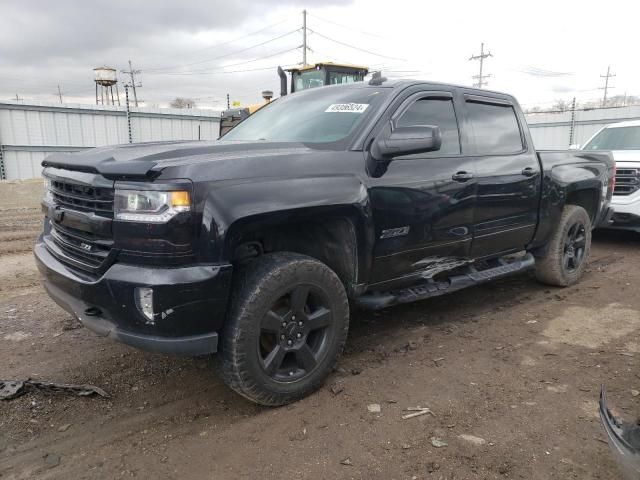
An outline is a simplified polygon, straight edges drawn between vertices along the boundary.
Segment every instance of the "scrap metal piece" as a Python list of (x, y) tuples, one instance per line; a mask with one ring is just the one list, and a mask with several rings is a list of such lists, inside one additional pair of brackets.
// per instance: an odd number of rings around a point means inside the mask
[(9, 400), (17, 397), (25, 393), (24, 385), (24, 381), (10, 381), (0, 380), (0, 399), (5, 400)]
[(28, 391), (36, 389), (54, 393), (69, 393), (78, 396), (85, 396), (98, 395), (105, 398), (110, 398), (109, 394), (100, 388), (92, 385), (85, 384), (83, 385), (36, 381), (28, 379), (26, 380), (0, 380), (0, 399), (5, 400), (10, 400), (20, 396)]
[(602, 385), (600, 396), (600, 416), (607, 435), (608, 443), (614, 455), (617, 464), (627, 480), (636, 480), (640, 479), (640, 426), (638, 423), (634, 424), (624, 423), (613, 415), (608, 408), (606, 404), (606, 396), (604, 384)]

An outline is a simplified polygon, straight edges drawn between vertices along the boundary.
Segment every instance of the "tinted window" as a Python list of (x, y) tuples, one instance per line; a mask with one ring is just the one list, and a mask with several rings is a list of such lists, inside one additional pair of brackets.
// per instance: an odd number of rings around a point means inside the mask
[(390, 90), (385, 88), (376, 89), (367, 87), (359, 88), (336, 87), (338, 88), (310, 89), (282, 97), (261, 108), (224, 135), (223, 140), (242, 141), (287, 142), (298, 142), (324, 144), (331, 144), (338, 149), (343, 147), (349, 140), (358, 126), (368, 118), (375, 115), (378, 107)]
[(472, 134), (476, 147), (476, 154), (502, 154), (520, 152), (523, 148), (521, 134), (513, 107), (505, 105), (487, 104), (468, 101), (467, 106)]
[(442, 136), (442, 145), (440, 150), (435, 154), (459, 154), (460, 150), (459, 135), (457, 123), (452, 100), (448, 99), (426, 98), (417, 101), (410, 106), (401, 116), (396, 123), (397, 127), (405, 126), (428, 125), (439, 126)]

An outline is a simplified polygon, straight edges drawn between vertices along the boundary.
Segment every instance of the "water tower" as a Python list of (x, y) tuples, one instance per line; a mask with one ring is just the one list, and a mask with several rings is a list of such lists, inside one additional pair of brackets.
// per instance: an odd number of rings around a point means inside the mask
[[(94, 80), (96, 87), (96, 105), (100, 104), (105, 105), (115, 105), (116, 99), (119, 106), (120, 104), (119, 93), (118, 89), (116, 71), (115, 69), (107, 66), (94, 68)], [(116, 90), (116, 97), (114, 98), (113, 88), (115, 84)]]

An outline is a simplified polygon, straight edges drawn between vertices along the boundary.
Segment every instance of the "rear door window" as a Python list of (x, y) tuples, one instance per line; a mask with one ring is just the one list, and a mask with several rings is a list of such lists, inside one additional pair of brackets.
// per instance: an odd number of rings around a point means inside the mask
[(475, 145), (475, 153), (481, 155), (491, 155), (516, 153), (523, 150), (522, 136), (514, 109), (511, 105), (494, 104), (467, 100), (466, 104), (471, 136)]

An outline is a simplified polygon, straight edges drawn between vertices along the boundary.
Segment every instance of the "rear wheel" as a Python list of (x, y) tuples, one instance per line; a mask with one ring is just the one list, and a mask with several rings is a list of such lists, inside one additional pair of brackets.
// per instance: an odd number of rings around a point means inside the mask
[(337, 275), (324, 264), (310, 257), (291, 253), (273, 253), (259, 258), (243, 269), (235, 282), (231, 313), (224, 330), (222, 356), (224, 380), (232, 389), (256, 403), (273, 406), (289, 403), (305, 396), (319, 387), (333, 368), (346, 340), (349, 320), (349, 308), (345, 290)]
[(558, 225), (550, 240), (547, 253), (544, 257), (537, 259), (536, 268), (536, 276), (539, 281), (546, 284), (557, 286), (567, 286), (575, 284), (583, 274), (590, 251), (591, 241), (591, 222), (589, 216), (584, 208), (574, 205), (566, 205)]

